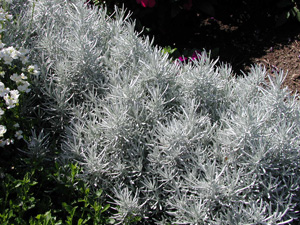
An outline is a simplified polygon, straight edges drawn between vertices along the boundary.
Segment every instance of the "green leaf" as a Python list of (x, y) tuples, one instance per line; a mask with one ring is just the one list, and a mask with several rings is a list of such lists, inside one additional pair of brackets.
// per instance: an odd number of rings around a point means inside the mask
[(62, 205), (65, 210), (70, 214), (71, 214), (73, 207), (69, 205), (65, 202), (63, 202)]
[(77, 166), (71, 163), (70, 165), (71, 169), (71, 175), (72, 183), (74, 183), (75, 177), (77, 173)]
[(95, 192), (97, 193), (95, 193), (98, 198), (101, 197), (101, 196), (103, 192), (104, 191), (100, 189)]
[(106, 211), (110, 208), (110, 204), (106, 204), (108, 205), (105, 205), (101, 211), (101, 213), (105, 212)]
[(298, 10), (296, 18), (298, 21), (299, 23), (300, 21), (300, 12)]
[(77, 223), (77, 225), (79, 225), (83, 224), (83, 220), (84, 219), (80, 218)]
[(292, 16), (292, 17), (296, 17), (297, 13), (295, 10), (295, 7), (297, 11), (297, 8), (295, 6), (294, 8), (290, 10), (290, 12)]
[(171, 54), (175, 52), (177, 49), (177, 48), (172, 49), (171, 46), (167, 46), (163, 48), (163, 52), (164, 54), (167, 53)]
[(51, 213), (52, 212), (48, 211), (44, 214), (44, 216), (46, 220), (46, 224), (48, 224), (51, 219), (52, 218)]
[(293, 10), (295, 14), (295, 16), (299, 23), (300, 21), (300, 13), (299, 9), (295, 6), (293, 9)]
[(15, 188), (17, 188), (21, 186), (22, 184), (23, 183), (19, 182), (15, 185)]

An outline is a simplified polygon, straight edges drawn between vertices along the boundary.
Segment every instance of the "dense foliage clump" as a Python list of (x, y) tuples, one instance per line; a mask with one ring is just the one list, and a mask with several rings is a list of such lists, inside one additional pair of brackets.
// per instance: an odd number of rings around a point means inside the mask
[(91, 192), (89, 186), (80, 177), (81, 167), (74, 163), (60, 163), (59, 149), (52, 148), (47, 134), (43, 132), (46, 121), (40, 121), (36, 115), (38, 106), (35, 101), (35, 94), (31, 90), (31, 79), (38, 79), (40, 69), (35, 65), (31, 65), (29, 54), (33, 49), (25, 49), (24, 46), (30, 33), (30, 26), (22, 26), (18, 18), (22, 4), (8, 0), (0, 2), (0, 90), (0, 196), (0, 224), (32, 224), (104, 224), (113, 223), (109, 216), (108, 210), (111, 206), (102, 202), (101, 198), (102, 190), (96, 189)]
[[(160, 47), (155, 47), (147, 37), (140, 37), (134, 30), (134, 24), (123, 10), (117, 9), (111, 17), (106, 14), (106, 10), (87, 7), (82, 1), (41, 0), (29, 2), (27, 11), (21, 12), (19, 24), (32, 29), (26, 44), (32, 49), (31, 56), (41, 70), (41, 75), (32, 80), (32, 89), (36, 92), (35, 100), (39, 105), (32, 110), (37, 110), (45, 133), (49, 138), (48, 151), (62, 152), (59, 156), (61, 161), (77, 161), (82, 167), (81, 177), (93, 188), (105, 190), (103, 197), (110, 201), (116, 213), (111, 216), (119, 223), (150, 222), (161, 224), (280, 224), (288, 223), (299, 218), (300, 124), (300, 107), (297, 96), (293, 97), (287, 89), (280, 89), (285, 75), (281, 73), (274, 77), (268, 77), (264, 69), (254, 66), (249, 74), (235, 78), (229, 65), (217, 66), (205, 51), (190, 60), (172, 62)], [(17, 36), (10, 35), (17, 42)], [(41, 152), (46, 150), (41, 146)]]

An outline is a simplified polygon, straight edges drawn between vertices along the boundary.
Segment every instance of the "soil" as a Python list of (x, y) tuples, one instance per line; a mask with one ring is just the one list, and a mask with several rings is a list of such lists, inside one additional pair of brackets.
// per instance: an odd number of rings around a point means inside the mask
[(265, 67), (270, 75), (274, 77), (274, 73), (283, 70), (287, 74), (284, 85), (289, 87), (293, 93), (300, 92), (300, 23), (295, 20), (288, 21), (280, 26), (278, 26), (270, 15), (263, 15), (251, 16), (241, 13), (236, 14), (228, 12), (214, 17), (199, 13), (185, 12), (178, 21), (173, 21), (164, 32), (164, 35), (155, 35), (156, 42), (161, 46), (167, 46), (176, 47), (181, 53), (188, 49), (203, 49), (210, 50), (213, 58), (219, 58), (219, 62), (225, 62), (231, 64), (235, 73), (240, 74), (247, 73), (253, 64), (260, 64)]
[[(233, 26), (229, 26), (215, 19), (210, 18), (203, 21), (202, 26), (209, 28), (213, 23), (218, 24), (220, 31), (224, 31), (232, 34), (225, 38), (219, 39), (219, 43), (215, 42), (216, 46), (211, 45), (211, 50), (216, 52), (219, 56), (221, 61), (230, 62), (235, 72), (241, 75), (241, 71), (245, 73), (249, 72), (251, 65), (258, 64), (266, 67), (268, 74), (275, 77), (275, 73), (283, 72), (286, 76), (284, 86), (288, 86), (293, 93), (300, 91), (300, 24), (294, 23), (286, 24), (286, 27), (282, 27), (271, 30), (266, 29), (264, 30), (257, 29), (253, 30), (237, 30), (240, 28)], [(217, 40), (216, 33), (212, 37)]]

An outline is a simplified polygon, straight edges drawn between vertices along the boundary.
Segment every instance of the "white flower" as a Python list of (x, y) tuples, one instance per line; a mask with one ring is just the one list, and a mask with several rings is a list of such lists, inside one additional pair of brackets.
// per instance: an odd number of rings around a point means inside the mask
[(35, 65), (29, 65), (27, 70), (28, 72), (37, 76), (40, 74), (40, 71), (39, 71), (37, 66)]
[(6, 0), (7, 3), (11, 4), (13, 1), (14, 0)]
[(14, 108), (17, 103), (18, 103), (19, 99), (18, 100), (19, 95), (20, 95), (18, 90), (13, 90), (9, 92), (10, 93), (4, 96), (5, 103), (6, 101), (7, 109), (9, 109)]
[(28, 63), (29, 59), (29, 57), (27, 56), (29, 52), (29, 50), (22, 47), (20, 48), (19, 49), (20, 57), (19, 55), (21, 62), (22, 60), (23, 65), (24, 64)]
[(0, 80), (0, 97), (3, 97), (9, 93), (10, 89), (9, 88), (5, 88), (4, 83), (3, 84)]
[(13, 46), (9, 46), (11, 47), (6, 48), (6, 50), (10, 55), (13, 59), (17, 59), (21, 54), (20, 52), (16, 50)]
[(10, 79), (14, 81), (18, 84), (24, 82), (23, 80), (26, 80), (27, 78), (28, 77), (23, 74), (25, 73), (21, 73), (21, 75), (19, 75), (16, 73), (14, 73), (14, 74), (10, 76)]
[(20, 55), (28, 55), (28, 54), (30, 51), (29, 50), (22, 47), (19, 48)]
[(9, 145), (14, 143), (14, 139), (6, 139), (5, 141), (7, 146), (8, 145)]
[(0, 75), (3, 79), (5, 74), (5, 73), (6, 72), (2, 71), (1, 70)]
[(14, 103), (13, 99), (10, 98), (9, 95), (5, 95), (4, 98), (5, 102), (6, 100), (7, 109), (10, 109), (15, 107), (15, 103)]
[(20, 85), (17, 87), (19, 91), (28, 93), (28, 91), (29, 93), (31, 89), (27, 88), (30, 86), (29, 82), (25, 81), (22, 81)]
[(7, 140), (0, 139), (0, 147), (4, 147), (5, 145), (9, 145), (14, 143), (14, 140), (12, 139), (5, 139)]
[(10, 20), (14, 17), (13, 16), (9, 14), (2, 8), (0, 8), (0, 21), (6, 22), (4, 21)]
[(18, 99), (19, 95), (19, 91), (17, 90), (12, 90), (11, 92), (10, 90), (10, 94), (12, 98), (17, 99)]
[(4, 9), (2, 8), (0, 8), (0, 21), (6, 21), (6, 13)]
[(0, 126), (0, 137), (3, 137), (7, 130), (5, 126), (1, 125)]
[(15, 128), (19, 128), (20, 127), (19, 123), (17, 123), (13, 125)]
[(6, 50), (7, 49), (2, 49), (0, 52), (0, 58), (2, 58), (3, 59), (5, 64), (11, 64), (11, 63), (13, 60)]
[(13, 18), (13, 16), (9, 14), (6, 14), (5, 17), (7, 20), (12, 20)]
[(29, 62), (29, 58), (30, 57), (21, 55), (20, 58), (20, 59), (22, 63), (23, 64), (27, 64)]
[(22, 72), (20, 76), (22, 80), (26, 80), (27, 78), (27, 76), (23, 73)]
[(9, 14), (2, 8), (0, 8), (0, 21), (6, 22), (4, 21), (10, 20), (14, 17), (13, 16)]
[(16, 82), (17, 83), (18, 83), (22, 80), (21, 76), (20, 76), (16, 73), (14, 73), (14, 74), (10, 76), (10, 79)]
[(4, 59), (5, 63), (5, 64), (9, 64), (10, 65), (13, 60), (18, 58), (18, 57), (22, 54), (13, 47), (11, 46), (7, 48), (3, 48), (0, 53), (0, 57)]
[(14, 140), (12, 139), (7, 139), (5, 140), (1, 139), (0, 142), (0, 147), (4, 147), (5, 145), (9, 145), (14, 143)]
[(22, 132), (23, 133), (21, 130), (18, 130), (19, 131), (16, 131), (15, 136), (19, 141), (22, 137), (23, 138)]
[(35, 68), (35, 66), (33, 65), (29, 65), (28, 68), (28, 72), (31, 73), (32, 73), (32, 72)]
[(11, 65), (11, 64), (13, 60), (12, 56), (11, 58), (10, 55), (2, 55), (4, 56), (0, 58), (3, 58), (5, 64), (10, 65)]

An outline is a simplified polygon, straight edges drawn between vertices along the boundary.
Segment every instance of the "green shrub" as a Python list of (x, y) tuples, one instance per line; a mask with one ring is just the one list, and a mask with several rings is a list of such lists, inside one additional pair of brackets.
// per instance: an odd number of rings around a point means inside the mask
[(20, 159), (14, 157), (14, 163), (19, 162), (23, 163), (22, 167), (18, 166), (13, 168), (14, 172), (10, 171), (1, 171), (5, 169), (1, 167), (0, 204), (0, 220), (1, 224), (93, 224), (107, 224), (112, 222), (109, 218), (107, 212), (110, 204), (102, 205), (101, 195), (103, 191), (99, 190), (92, 194), (83, 180), (78, 178), (80, 174), (80, 167), (73, 164), (62, 166), (55, 162), (48, 163), (29, 160), (24, 156)]
[[(30, 1), (27, 13), (22, 20), (25, 27), (31, 24), (34, 38), (27, 43), (32, 49), (32, 56), (41, 69), (41, 75), (32, 81), (40, 106), (42, 121), (47, 121), (47, 131), (52, 148), (62, 152), (60, 160), (78, 162), (82, 169), (80, 176), (91, 187), (101, 187), (116, 213), (111, 216), (117, 223), (198, 224), (283, 224), (299, 219), (300, 124), (299, 101), (285, 88), (281, 88), (284, 77), (283, 72), (274, 77), (267, 76), (265, 69), (254, 66), (249, 74), (235, 78), (229, 65), (216, 66), (216, 62), (209, 59), (205, 51), (186, 63), (170, 61), (161, 48), (153, 46), (147, 37), (139, 37), (128, 15), (122, 10), (116, 10), (114, 19), (108, 16), (105, 9), (87, 8), (81, 1), (38, 0), (33, 7)], [(75, 209), (68, 207), (69, 203), (65, 206), (71, 219)]]

